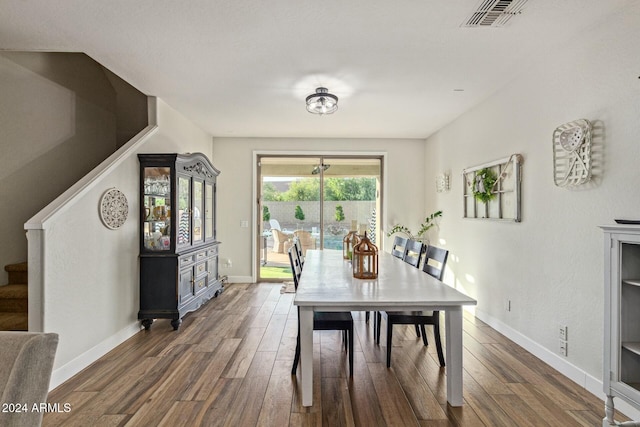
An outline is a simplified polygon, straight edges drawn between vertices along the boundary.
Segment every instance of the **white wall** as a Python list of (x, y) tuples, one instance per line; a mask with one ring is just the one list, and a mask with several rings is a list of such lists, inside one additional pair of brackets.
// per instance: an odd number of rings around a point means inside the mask
[[(201, 152), (211, 157), (211, 137), (162, 101), (157, 101), (157, 131), (140, 146), (130, 151), (111, 171), (107, 161), (96, 169), (105, 169), (82, 188), (72, 188), (40, 213), (29, 221), (27, 228), (37, 231), (39, 222), (45, 245), (42, 255), (43, 267), (43, 300), (42, 331), (60, 333), (60, 338), (51, 386), (59, 384), (139, 330), (137, 315), (139, 308), (139, 164), (136, 153), (179, 152)], [(98, 214), (99, 201), (103, 193), (111, 187), (116, 187), (127, 196), (129, 208), (129, 215), (123, 227), (117, 230), (110, 230), (103, 226)], [(66, 201), (67, 197), (72, 193), (81, 194)], [(32, 260), (30, 247), (30, 274)], [(130, 149), (129, 144), (121, 148)]]
[[(254, 160), (253, 152), (282, 151), (303, 152), (309, 154), (318, 154), (342, 152), (385, 152), (387, 159), (387, 168), (391, 173), (384, 172), (387, 186), (385, 194), (386, 213), (382, 227), (389, 230), (393, 223), (400, 222), (415, 229), (425, 217), (424, 191), (420, 188), (424, 180), (424, 167), (423, 162), (425, 151), (424, 140), (390, 139), (334, 139), (214, 138), (212, 163), (222, 171), (218, 179), (218, 238), (222, 243), (220, 249), (221, 259), (231, 259), (232, 268), (221, 268), (221, 274), (229, 275), (232, 281), (250, 280), (255, 268), (252, 261), (252, 232), (255, 227), (252, 221), (255, 203), (250, 189), (255, 187), (253, 180)], [(248, 220), (252, 227), (240, 228), (240, 220)]]
[[(428, 190), (432, 188), (437, 173), (451, 171), (451, 190), (447, 193), (426, 192), (428, 204), (433, 200), (445, 212), (439, 232), (442, 245), (451, 251), (447, 281), (463, 289), (478, 300), (478, 314), (534, 347), (540, 346), (538, 353), (549, 356), (558, 352), (558, 325), (568, 325), (568, 363), (584, 374), (586, 386), (602, 377), (603, 329), (603, 236), (597, 225), (613, 223), (614, 218), (640, 218), (640, 80), (640, 6), (636, 3), (620, 13), (605, 19), (566, 44), (557, 46), (544, 61), (534, 64), (499, 92), (428, 139), (425, 156), (429, 168), (425, 178)], [(508, 156), (520, 152), (524, 157), (522, 192), (522, 224), (480, 220), (462, 219), (462, 169)], [(580, 118), (587, 118), (596, 125), (598, 167), (593, 182), (574, 189), (556, 187), (553, 183), (552, 132), (558, 125)], [(513, 308), (508, 313), (504, 305), (510, 299)]]

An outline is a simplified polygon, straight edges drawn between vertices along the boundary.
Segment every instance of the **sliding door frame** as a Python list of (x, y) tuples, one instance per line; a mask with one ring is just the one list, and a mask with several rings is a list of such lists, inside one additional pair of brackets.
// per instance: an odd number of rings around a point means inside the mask
[[(253, 150), (253, 177), (252, 200), (252, 242), (251, 246), (252, 256), (252, 282), (256, 282), (259, 274), (260, 262), (260, 239), (259, 232), (262, 220), (261, 204), (259, 199), (261, 192), (261, 174), (258, 162), (261, 157), (293, 157), (320, 158), (322, 161), (325, 157), (330, 158), (375, 158), (380, 159), (380, 174), (381, 190), (379, 195), (381, 211), (377, 214), (379, 223), (380, 237), (381, 241), (379, 242), (378, 247), (383, 248), (384, 238), (382, 231), (387, 209), (384, 195), (387, 188), (386, 168), (387, 164), (387, 152), (383, 151), (310, 151), (278, 150), (274, 151), (266, 150)], [(323, 191), (324, 181), (323, 176), (321, 173), (320, 188), (321, 193), (320, 202), (320, 224), (323, 224)]]

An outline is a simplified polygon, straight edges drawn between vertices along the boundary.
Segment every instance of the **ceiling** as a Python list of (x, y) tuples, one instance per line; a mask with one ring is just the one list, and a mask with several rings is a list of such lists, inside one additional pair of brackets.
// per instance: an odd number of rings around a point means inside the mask
[[(482, 1), (478, 0), (269, 0), (0, 0), (0, 50), (84, 52), (144, 93), (159, 97), (216, 137), (339, 137), (362, 138), (425, 138), (495, 92), (548, 54), (634, 0), (528, 0), (522, 11), (501, 28), (466, 28), (461, 26)], [(306, 112), (304, 98), (323, 85), (340, 98), (337, 113), (321, 117)]]

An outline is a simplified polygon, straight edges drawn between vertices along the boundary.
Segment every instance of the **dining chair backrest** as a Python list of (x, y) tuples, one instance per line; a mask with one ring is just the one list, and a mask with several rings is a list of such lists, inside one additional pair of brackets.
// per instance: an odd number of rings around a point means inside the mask
[(300, 264), (300, 266), (301, 271), (304, 266), (304, 257), (303, 253), (302, 244), (297, 236), (294, 236), (293, 241), (293, 247), (295, 251), (295, 253), (298, 258), (299, 266)]
[(411, 239), (407, 241), (405, 253), (403, 259), (405, 262), (417, 268), (419, 266), (420, 260), (422, 255), (423, 243), (418, 241), (412, 240)]
[(445, 268), (448, 257), (448, 250), (429, 245), (426, 250), (426, 252), (424, 260), (423, 271), (428, 274), (438, 279), (438, 280), (442, 280), (444, 273)]
[(301, 273), (301, 269), (299, 261), (296, 253), (295, 246), (293, 246), (288, 250), (288, 254), (290, 262), (294, 284), (295, 289), (297, 290), (299, 280)]
[(393, 246), (392, 249), (392, 255), (398, 258), (403, 259), (406, 251), (406, 246), (409, 239), (400, 236), (396, 236), (394, 240)]

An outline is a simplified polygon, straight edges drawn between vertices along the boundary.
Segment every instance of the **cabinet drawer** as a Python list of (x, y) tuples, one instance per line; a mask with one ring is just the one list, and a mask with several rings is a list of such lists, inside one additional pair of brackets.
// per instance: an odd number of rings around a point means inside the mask
[(209, 257), (216, 256), (218, 253), (218, 247), (216, 246), (212, 248), (207, 250), (207, 257)]
[(199, 262), (207, 258), (207, 251), (203, 251), (199, 252), (195, 255), (196, 261), (197, 262)]
[(207, 261), (206, 261), (196, 264), (195, 271), (196, 278), (208, 272), (208, 265)]
[(207, 283), (207, 277), (205, 276), (201, 278), (196, 280), (194, 286), (194, 293), (198, 293), (198, 292), (206, 287)]
[(181, 269), (186, 266), (193, 264), (195, 261), (195, 259), (193, 255), (188, 255), (190, 256), (186, 256), (180, 257), (179, 262), (179, 268), (181, 268)]

